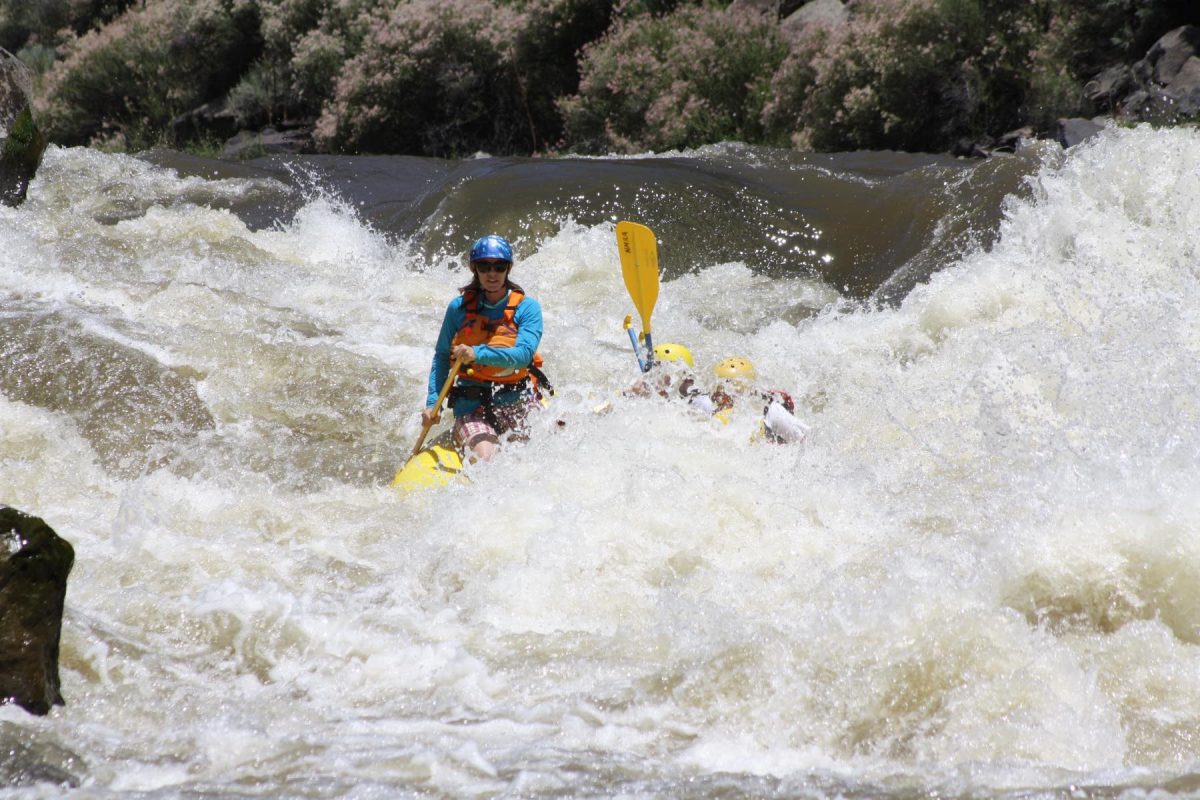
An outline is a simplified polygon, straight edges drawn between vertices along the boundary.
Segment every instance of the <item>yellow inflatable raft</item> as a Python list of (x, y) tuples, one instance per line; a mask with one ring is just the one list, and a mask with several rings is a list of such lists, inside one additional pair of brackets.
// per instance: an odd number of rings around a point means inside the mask
[(410, 458), (396, 474), (392, 482), (392, 486), (408, 492), (445, 486), (453, 479), (466, 480), (465, 476), (461, 474), (463, 464), (461, 456), (453, 445), (451, 430), (447, 430)]

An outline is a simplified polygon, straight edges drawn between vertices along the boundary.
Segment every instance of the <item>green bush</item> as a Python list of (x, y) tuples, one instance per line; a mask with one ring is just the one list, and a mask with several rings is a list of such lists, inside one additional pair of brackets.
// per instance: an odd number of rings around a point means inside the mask
[(952, 149), (958, 139), (997, 135), (1020, 126), (1026, 120), (1031, 94), (1029, 76), (1037, 74), (1046, 79), (1041, 90), (1047, 95), (1063, 91), (1064, 84), (1052, 81), (1063, 66), (1038, 47), (1044, 32), (1046, 3), (1017, 0), (865, 0), (858, 4), (854, 24), (833, 30), (814, 30), (798, 43), (773, 82), (775, 95), (764, 116), (769, 130), (780, 136), (790, 133), (796, 146), (821, 150), (883, 149), (944, 151)]
[(333, 96), (337, 78), (346, 60), (360, 49), (369, 28), (371, 15), (389, 3), (385, 0), (343, 0), (333, 3), (328, 0), (243, 0), (255, 4), (261, 21), (262, 54), (230, 94), (230, 103), (246, 126), (284, 119), (314, 119)]
[(1131, 63), (1143, 57), (1153, 42), (1168, 31), (1183, 24), (1197, 21), (1193, 0), (1058, 0), (1046, 4), (1044, 29), (1028, 79), (1029, 91), (1025, 114), (1035, 126), (1045, 129), (1058, 117), (1108, 112), (1109, 108), (1092, 108), (1082, 95), (1081, 87), (1103, 70), (1114, 65)]
[(328, 0), (256, 0), (261, 21), (261, 31), (264, 43), (264, 50), (267, 55), (285, 61), (290, 55), (294, 44), (308, 32), (319, 27), (328, 10)]
[(32, 43), (22, 48), (14, 54), (36, 75), (41, 75), (49, 71), (57, 60), (57, 53), (53, 48), (37, 43)]
[(53, 32), (69, 25), (71, 21), (70, 0), (0, 0), (0, 47), (15, 53), (29, 42), (30, 38), (44, 39)]
[(91, 28), (106, 24), (130, 7), (136, 0), (0, 0), (0, 46), (14, 53), (28, 44), (52, 45), (57, 41), (60, 31), (67, 29), (79, 35)]
[(583, 49), (579, 92), (560, 101), (568, 148), (586, 152), (662, 150), (727, 140), (762, 142), (767, 134), (761, 122), (763, 108), (769, 97), (770, 79), (788, 52), (775, 21), (750, 13), (734, 14), (713, 6), (683, 6), (664, 16), (624, 16), (604, 37)]
[(224, 93), (245, 68), (257, 49), (257, 21), (218, 0), (164, 0), (131, 8), (107, 26), (70, 39), (62, 47), (63, 59), (46, 74), (38, 104), (40, 119), (51, 139), (64, 144), (82, 144), (94, 140), (123, 139), (127, 147), (136, 148), (158, 143), (174, 117)]
[(236, 117), (239, 128), (250, 129), (276, 124), (287, 115), (288, 110), (293, 104), (288, 73), (285, 66), (267, 59), (261, 59), (251, 66), (227, 95), (227, 108)]
[(514, 4), (523, 13), (523, 21), (517, 28), (510, 52), (512, 71), (528, 124), (529, 139), (525, 152), (541, 150), (562, 144), (563, 126), (557, 103), (558, 98), (576, 92), (580, 79), (578, 57), (580, 49), (603, 34), (610, 24), (614, 9), (613, 0), (537, 0)]

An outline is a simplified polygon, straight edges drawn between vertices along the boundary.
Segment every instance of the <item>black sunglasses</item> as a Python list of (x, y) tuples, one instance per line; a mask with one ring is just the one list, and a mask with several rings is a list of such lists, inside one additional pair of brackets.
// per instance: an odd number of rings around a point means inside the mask
[(501, 261), (485, 261), (484, 260), (471, 262), (473, 266), (478, 273), (485, 274), (491, 272), (498, 272), (502, 273), (508, 271), (511, 267), (511, 262)]

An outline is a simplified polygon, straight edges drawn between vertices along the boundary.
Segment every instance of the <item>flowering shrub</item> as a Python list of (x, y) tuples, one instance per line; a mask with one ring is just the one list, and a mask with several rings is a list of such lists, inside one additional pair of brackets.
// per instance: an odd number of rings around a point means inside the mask
[(296, 42), (293, 55), (289, 63), (293, 99), (300, 113), (311, 113), (315, 116), (326, 101), (333, 96), (336, 80), (347, 57), (347, 45), (343, 39), (322, 29), (316, 29), (307, 32)]
[(174, 116), (222, 93), (243, 70), (253, 51), (253, 31), (256, 21), (247, 12), (238, 13), (219, 0), (162, 0), (131, 8), (108, 25), (80, 36), (70, 35), (61, 50), (63, 57), (46, 75), (37, 104), (41, 121), (51, 139), (66, 144), (76, 144), (120, 135), (130, 147), (152, 145)]
[[(855, 24), (831, 30), (813, 30), (797, 43), (774, 81), (775, 95), (764, 116), (769, 129), (782, 132), (791, 129), (795, 146), (818, 149), (949, 149), (958, 137), (989, 126), (990, 118), (1006, 117), (1001, 126), (1017, 119), (1013, 111), (1022, 98), (1010, 94), (1005, 77), (1021, 69), (1026, 49), (998, 39), (989, 28), (989, 17), (976, 0), (865, 0), (857, 5)], [(1009, 34), (1019, 39), (1019, 29), (1012, 28)]]
[(774, 21), (752, 13), (733, 13), (710, 6), (683, 6), (664, 16), (631, 15), (622, 17), (606, 36), (583, 49), (579, 92), (560, 101), (569, 148), (587, 151), (634, 151), (677, 148), (729, 139), (763, 141), (765, 132), (760, 119), (772, 76), (786, 55), (786, 46)]
[(37, 96), (41, 125), (53, 139), (67, 144), (115, 139), (135, 148), (159, 141), (174, 116), (227, 95), (230, 108), (245, 127), (317, 119), (315, 138), (325, 149), (451, 156), (482, 150), (500, 154), (563, 149), (588, 152), (663, 150), (728, 139), (823, 150), (870, 148), (941, 150), (1026, 125), (1046, 131), (1058, 117), (1093, 113), (1082, 98), (1082, 85), (1106, 66), (1134, 61), (1166, 30), (1195, 20), (1195, 0), (846, 0), (850, 21), (830, 28), (809, 26), (789, 40), (775, 20), (722, 0), (0, 0), (0, 45), (15, 50), (40, 74)]
[(330, 149), (452, 156), (483, 150), (502, 153), (528, 152), (557, 140), (560, 128), (553, 99), (576, 84), (574, 53), (587, 39), (600, 33), (607, 25), (612, 3), (602, 0), (533, 0), (503, 4), (464, 0), (412, 0), (375, 10), (364, 17), (366, 33), (359, 50), (340, 70), (332, 100), (326, 104), (316, 129), (317, 141)]
[(326, 12), (328, 4), (325, 0), (253, 0), (257, 4), (260, 18), (260, 32), (263, 39), (265, 52), (273, 57), (286, 56), (291, 52), (294, 43), (320, 24)]
[(1046, 132), (1057, 118), (1089, 113), (1080, 87), (1100, 69), (1144, 52), (1156, 30), (1183, 21), (1183, 4), (1177, 0), (901, 0), (857, 0), (851, 24), (836, 29), (806, 29), (772, 82), (772, 97), (762, 116), (770, 138), (790, 137), (796, 148), (824, 150), (871, 149), (950, 150), (960, 137), (975, 139), (1002, 134), (1025, 124)]
[(370, 14), (387, 4), (387, 0), (236, 0), (255, 9), (260, 21), (263, 55), (250, 68), (230, 93), (228, 106), (244, 127), (256, 127), (290, 119), (314, 119), (333, 94), (337, 77), (350, 54), (358, 51), (369, 29)]
[(361, 52), (347, 62), (337, 82), (335, 96), (317, 123), (317, 140), (332, 148), (382, 152), (467, 153), (474, 142), (494, 140), (503, 132), (497, 128), (515, 118), (512, 73), (506, 67), (502, 43), (511, 38), (515, 15), (477, 3), (446, 3), (441, 0), (416, 0), (375, 14)]
[(227, 110), (234, 115), (240, 128), (248, 129), (277, 124), (286, 117), (289, 109), (295, 105), (290, 87), (290, 74), (277, 62), (261, 58), (246, 71), (238, 82), (229, 92), (226, 99)]

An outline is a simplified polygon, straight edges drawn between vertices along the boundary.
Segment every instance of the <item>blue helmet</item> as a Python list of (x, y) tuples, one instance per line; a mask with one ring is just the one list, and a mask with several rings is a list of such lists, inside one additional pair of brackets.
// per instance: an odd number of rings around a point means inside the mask
[(473, 245), (470, 251), (470, 261), (472, 262), (483, 259), (492, 259), (506, 261), (511, 263), (513, 259), (513, 251), (509, 242), (503, 237), (493, 234), (478, 239)]

